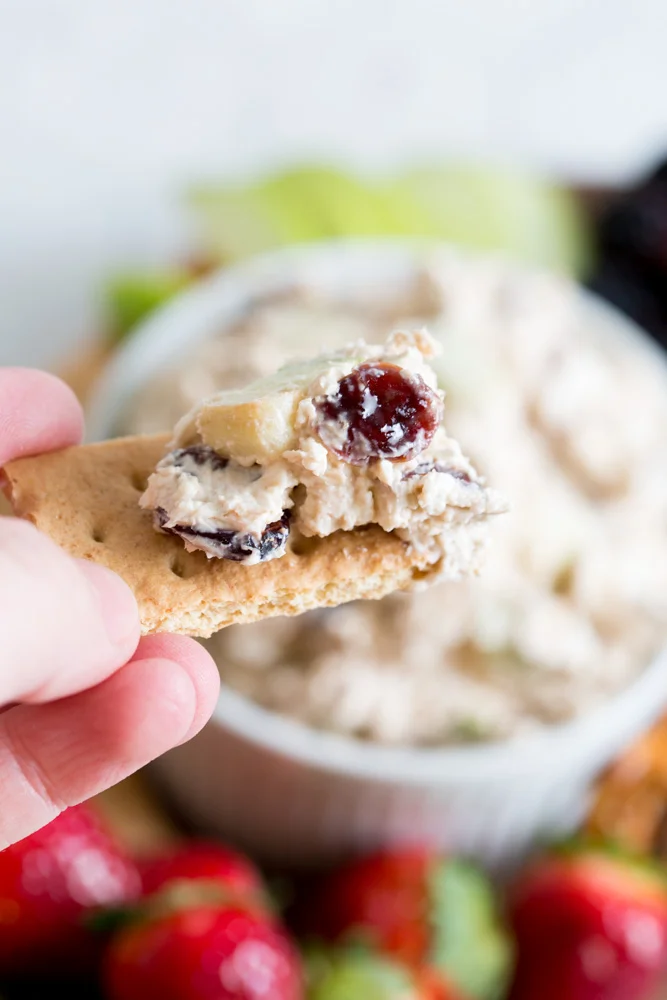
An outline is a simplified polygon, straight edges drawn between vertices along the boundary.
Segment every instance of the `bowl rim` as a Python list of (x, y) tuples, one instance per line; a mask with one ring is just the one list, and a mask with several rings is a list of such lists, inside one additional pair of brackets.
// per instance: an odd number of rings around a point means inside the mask
[[(593, 710), (564, 723), (546, 726), (528, 735), (504, 740), (436, 747), (386, 746), (318, 729), (260, 706), (223, 683), (211, 721), (281, 757), (322, 770), (384, 782), (439, 783), (487, 781), (491, 775), (512, 774), (517, 780), (558, 760), (565, 768), (571, 756), (580, 756), (585, 741), (592, 747), (607, 743), (609, 731), (620, 735), (619, 747), (658, 716), (667, 702), (667, 652), (666, 648), (626, 687)], [(461, 257), (481, 256), (436, 241), (407, 238), (356, 238), (331, 240), (273, 250), (212, 273), (152, 314), (119, 350), (93, 387), (88, 422), (88, 439), (97, 440), (112, 435), (126, 403), (148, 378), (177, 358), (186, 349), (223, 330), (259, 294), (300, 281), (310, 285), (344, 261), (348, 270), (363, 263), (370, 271), (393, 268), (406, 275), (417, 268), (426, 253), (443, 252)], [(581, 287), (576, 291), (596, 322), (650, 354), (667, 369), (667, 355), (638, 325), (608, 304)], [(536, 270), (513, 260), (512, 264), (534, 274)], [(485, 255), (486, 259), (508, 260), (503, 254)], [(163, 357), (155, 366), (156, 344)]]
[(314, 769), (382, 782), (439, 785), (485, 783), (496, 774), (521, 782), (527, 774), (558, 768), (568, 770), (572, 761), (581, 759), (586, 745), (595, 757), (595, 747), (607, 747), (610, 732), (616, 735), (619, 748), (658, 717), (667, 701), (667, 650), (662, 650), (631, 684), (597, 708), (570, 721), (545, 727), (532, 734), (505, 740), (435, 747), (385, 746), (313, 728), (299, 721), (264, 708), (224, 684), (211, 720), (240, 738), (257, 745), (277, 756), (308, 765)]

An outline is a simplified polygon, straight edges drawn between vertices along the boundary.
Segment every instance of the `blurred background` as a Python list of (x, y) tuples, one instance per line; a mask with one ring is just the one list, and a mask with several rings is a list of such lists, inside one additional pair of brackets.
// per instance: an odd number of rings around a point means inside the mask
[(390, 5), (378, 0), (282, 0), (278, 4), (252, 0), (135, 0), (131, 3), (78, 0), (0, 0), (0, 219), (0, 359), (9, 363), (48, 364), (87, 336), (98, 319), (98, 294), (114, 270), (171, 263), (191, 238), (192, 221), (183, 204), (182, 192), (199, 181), (242, 180), (297, 162), (330, 162), (381, 177), (417, 164), (447, 161), (502, 164), (556, 178), (596, 184), (627, 183), (660, 157), (667, 132), (667, 74), (663, 46), (667, 15), (661, 0), (590, 0), (470, 0), (465, 4), (434, 4), (429, 0)]

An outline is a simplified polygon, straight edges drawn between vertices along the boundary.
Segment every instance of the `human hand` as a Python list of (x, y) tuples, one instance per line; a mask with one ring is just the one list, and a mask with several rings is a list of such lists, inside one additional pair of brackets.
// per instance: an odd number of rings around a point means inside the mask
[[(92, 796), (199, 731), (212, 712), (219, 689), (219, 675), (211, 658), (199, 644), (185, 637), (169, 635), (140, 638), (137, 606), (131, 591), (119, 577), (95, 563), (72, 559), (29, 523), (10, 517), (0, 517), (0, 850), (51, 821), (63, 808)], [(83, 425), (82, 412), (72, 392), (55, 377), (31, 369), (0, 369), (0, 468), (12, 459), (79, 443)]]

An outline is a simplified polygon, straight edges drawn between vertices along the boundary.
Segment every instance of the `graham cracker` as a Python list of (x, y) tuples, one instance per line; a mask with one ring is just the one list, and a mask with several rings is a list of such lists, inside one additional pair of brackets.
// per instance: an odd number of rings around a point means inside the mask
[(285, 555), (270, 562), (249, 566), (222, 559), (208, 559), (203, 552), (187, 553), (180, 539), (154, 531), (151, 514), (137, 504), (147, 479), (166, 450), (168, 435), (118, 439), (13, 461), (5, 467), (9, 498), (15, 514), (32, 522), (73, 556), (91, 560), (117, 572), (131, 587), (139, 605), (142, 633), (170, 632), (205, 637), (232, 623), (252, 622), (270, 616), (299, 614), (317, 607), (332, 606), (359, 599), (377, 599), (438, 573), (439, 565), (426, 565), (402, 540), (375, 525), (322, 538), (304, 538), (292, 532)]

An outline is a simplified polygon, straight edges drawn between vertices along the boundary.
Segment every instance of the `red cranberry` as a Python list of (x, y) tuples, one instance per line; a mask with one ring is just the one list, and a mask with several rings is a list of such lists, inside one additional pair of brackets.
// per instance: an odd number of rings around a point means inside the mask
[(427, 385), (420, 375), (405, 370), (393, 364), (368, 362), (363, 364), (339, 381), (337, 390), (334, 394), (316, 399), (315, 404), (319, 417), (318, 433), (324, 444), (342, 459), (353, 464), (364, 464), (374, 459), (406, 460), (414, 457), (429, 445), (442, 419), (443, 405), (437, 393)]

